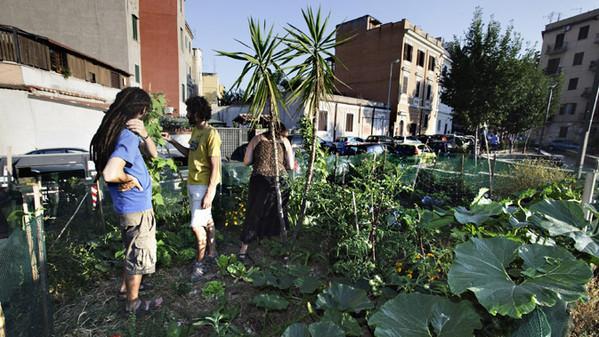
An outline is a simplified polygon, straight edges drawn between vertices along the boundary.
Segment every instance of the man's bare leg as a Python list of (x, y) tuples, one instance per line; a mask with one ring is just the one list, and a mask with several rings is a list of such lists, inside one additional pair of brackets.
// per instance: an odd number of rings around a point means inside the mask
[(137, 303), (139, 298), (139, 290), (142, 278), (142, 275), (126, 275), (125, 278), (126, 282), (127, 294), (127, 298), (128, 302), (126, 306), (126, 311), (134, 311), (138, 307)]
[(199, 227), (193, 227), (192, 229), (196, 237), (197, 245), (197, 250), (196, 261), (200, 262), (201, 261), (203, 260), (205, 255), (207, 243), (207, 229), (201, 226), (197, 226)]

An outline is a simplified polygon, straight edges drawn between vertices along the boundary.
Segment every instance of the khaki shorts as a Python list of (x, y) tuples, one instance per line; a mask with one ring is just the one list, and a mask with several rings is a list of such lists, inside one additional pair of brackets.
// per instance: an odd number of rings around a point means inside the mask
[(119, 216), (123, 242), (125, 249), (125, 270), (128, 275), (141, 275), (155, 273), (156, 255), (157, 248), (156, 237), (156, 224), (153, 210), (149, 209), (141, 212), (124, 214)]

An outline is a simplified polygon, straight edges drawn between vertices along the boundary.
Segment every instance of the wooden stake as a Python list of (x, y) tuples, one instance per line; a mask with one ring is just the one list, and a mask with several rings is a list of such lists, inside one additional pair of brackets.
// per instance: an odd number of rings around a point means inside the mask
[(35, 211), (34, 213), (36, 222), (37, 250), (37, 256), (39, 267), (39, 290), (42, 303), (43, 330), (44, 336), (50, 336), (50, 328), (51, 324), (49, 314), (48, 292), (47, 275), (47, 269), (45, 249), (45, 237), (43, 225), (43, 207), (41, 202), (42, 196), (40, 190), (40, 186), (36, 184), (33, 187), (33, 191)]

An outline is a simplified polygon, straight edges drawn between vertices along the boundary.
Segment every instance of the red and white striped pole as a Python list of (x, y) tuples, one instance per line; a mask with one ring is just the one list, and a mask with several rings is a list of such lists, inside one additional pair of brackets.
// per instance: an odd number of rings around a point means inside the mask
[(96, 209), (98, 200), (98, 185), (99, 184), (95, 183), (91, 185), (91, 190), (92, 208), (95, 209)]

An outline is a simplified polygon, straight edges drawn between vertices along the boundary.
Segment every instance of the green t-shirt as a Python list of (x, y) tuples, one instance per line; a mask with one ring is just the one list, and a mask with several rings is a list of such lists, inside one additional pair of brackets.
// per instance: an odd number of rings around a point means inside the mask
[[(220, 149), (221, 141), (218, 131), (209, 125), (208, 127), (200, 129), (196, 127), (193, 129), (189, 144), (188, 169), (189, 169), (188, 184), (195, 184), (208, 185), (210, 181), (211, 168), (210, 157), (221, 157)], [(220, 181), (220, 170), (218, 173), (218, 184)]]

